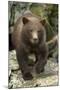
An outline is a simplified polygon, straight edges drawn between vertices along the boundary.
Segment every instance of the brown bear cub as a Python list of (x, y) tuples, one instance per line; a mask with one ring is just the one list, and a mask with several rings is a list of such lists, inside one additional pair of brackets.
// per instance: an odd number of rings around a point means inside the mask
[[(43, 23), (44, 25), (44, 21), (40, 20), (40, 18), (36, 16), (31, 13), (27, 13), (29, 12), (26, 13), (18, 19), (14, 27), (14, 30), (12, 36), (12, 41), (14, 46), (16, 50), (16, 52), (18, 63), (20, 67), (24, 80), (31, 80), (33, 77), (31, 73), (32, 68), (35, 66), (36, 73), (38, 73), (38, 74), (44, 71), (44, 67), (47, 62), (47, 51), (48, 51), (46, 43), (46, 34), (45, 29)], [(30, 54), (33, 58), (34, 56), (36, 60), (31, 61), (30, 63), (29, 58)]]

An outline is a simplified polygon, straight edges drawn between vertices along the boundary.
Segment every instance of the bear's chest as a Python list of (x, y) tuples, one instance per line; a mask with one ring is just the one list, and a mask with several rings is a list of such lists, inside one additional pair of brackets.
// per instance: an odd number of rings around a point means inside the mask
[(26, 52), (28, 59), (27, 61), (29, 66), (34, 66), (36, 64), (37, 60), (37, 55), (39, 50), (38, 47), (26, 47)]
[(28, 57), (28, 65), (33, 66), (36, 62), (36, 56), (33, 52), (32, 54), (29, 54)]

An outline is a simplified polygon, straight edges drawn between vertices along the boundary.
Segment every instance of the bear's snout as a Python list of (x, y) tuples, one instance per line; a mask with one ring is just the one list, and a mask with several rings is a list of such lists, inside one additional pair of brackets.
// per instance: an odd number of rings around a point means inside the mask
[(38, 43), (38, 36), (37, 32), (33, 32), (32, 35), (32, 40), (31, 38), (32, 43)]

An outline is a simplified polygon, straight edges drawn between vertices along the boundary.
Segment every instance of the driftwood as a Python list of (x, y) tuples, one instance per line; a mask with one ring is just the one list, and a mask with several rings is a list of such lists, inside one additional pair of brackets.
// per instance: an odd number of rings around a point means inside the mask
[(46, 43), (48, 47), (49, 51), (49, 56), (52, 55), (53, 51), (54, 53), (55, 48), (58, 48), (58, 35), (57, 35), (55, 36), (51, 39), (51, 40)]
[(58, 39), (58, 38), (57, 34), (56, 36), (54, 36), (52, 40), (48, 41), (47, 44), (48, 45), (55, 43), (57, 43)]

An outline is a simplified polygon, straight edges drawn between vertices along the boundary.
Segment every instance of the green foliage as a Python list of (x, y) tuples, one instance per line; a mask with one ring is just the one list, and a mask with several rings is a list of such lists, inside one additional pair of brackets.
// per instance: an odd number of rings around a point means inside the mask
[(57, 34), (58, 28), (58, 5), (54, 4), (32, 4), (31, 9), (32, 12), (39, 16), (43, 19), (44, 18), (45, 19), (47, 23), (45, 27), (46, 28), (47, 40), (47, 41), (51, 39), (52, 39), (53, 36)]
[(43, 18), (44, 14), (44, 11), (43, 13), (44, 9), (40, 6), (41, 5), (35, 4), (36, 5), (32, 4), (31, 9), (32, 12), (37, 15)]

